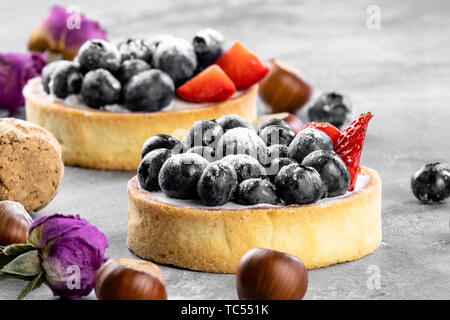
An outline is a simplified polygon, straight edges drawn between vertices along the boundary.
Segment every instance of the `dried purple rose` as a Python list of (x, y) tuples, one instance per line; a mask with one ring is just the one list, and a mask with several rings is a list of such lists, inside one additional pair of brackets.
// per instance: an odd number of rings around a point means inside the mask
[(18, 298), (23, 298), (27, 293), (35, 289), (44, 283), (51, 289), (54, 295), (69, 299), (78, 299), (89, 294), (93, 289), (96, 272), (106, 260), (105, 251), (108, 246), (108, 241), (103, 233), (83, 219), (78, 216), (56, 214), (37, 219), (30, 227), (28, 233), (28, 243), (11, 245), (0, 249), (0, 268), (4, 264), (0, 271), (0, 276), (17, 278), (31, 281)]
[(91, 20), (80, 12), (78, 7), (72, 7), (66, 8), (56, 5), (51, 7), (47, 14), (35, 28), (30, 36), (28, 44), (29, 50), (41, 52), (48, 51), (62, 54), (63, 58), (71, 61), (76, 55), (80, 46), (89, 39), (107, 39), (107, 34), (97, 21)]
[(5, 53), (0, 53), (0, 108), (8, 111), (10, 116), (11, 115), (15, 114), (20, 106), (24, 105), (24, 99), (22, 93), (22, 89), (29, 79), (39, 76), (42, 69), (45, 66), (47, 54), (3, 52)]

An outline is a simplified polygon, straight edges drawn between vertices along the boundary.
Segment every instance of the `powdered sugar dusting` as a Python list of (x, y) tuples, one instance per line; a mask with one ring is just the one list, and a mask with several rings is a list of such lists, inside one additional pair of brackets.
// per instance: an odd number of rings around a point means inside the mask
[[(270, 208), (285, 207), (281, 205), (261, 204), (248, 206), (246, 205), (241, 205), (233, 202), (229, 202), (221, 206), (205, 206), (201, 204), (199, 200), (183, 200), (171, 198), (167, 197), (164, 193), (160, 191), (161, 192), (151, 192), (152, 199), (160, 202), (175, 206), (187, 208), (221, 210), (236, 210), (240, 209), (263, 208)], [(344, 195), (335, 197), (322, 199), (315, 203), (325, 207), (334, 202), (366, 187), (370, 181), (370, 176), (360, 174), (357, 179), (354, 191), (348, 192)]]

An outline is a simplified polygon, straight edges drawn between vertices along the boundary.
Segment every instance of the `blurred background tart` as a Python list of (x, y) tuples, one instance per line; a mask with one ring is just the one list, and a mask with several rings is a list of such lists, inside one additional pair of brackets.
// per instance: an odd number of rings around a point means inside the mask
[(24, 89), (27, 120), (40, 125), (53, 133), (61, 145), (65, 164), (99, 169), (122, 170), (135, 170), (139, 164), (139, 151), (144, 141), (150, 136), (157, 134), (167, 134), (180, 138), (196, 120), (218, 118), (227, 114), (236, 114), (249, 121), (256, 120), (256, 98), (258, 91), (258, 83), (270, 70), (251, 51), (237, 40), (225, 51), (223, 35), (219, 32), (209, 28), (198, 31), (190, 42), (170, 35), (161, 35), (148, 39), (136, 38), (122, 39), (113, 43), (100, 39), (92, 39), (82, 45), (73, 61), (61, 60), (49, 64), (43, 69), (41, 78), (31, 79)]

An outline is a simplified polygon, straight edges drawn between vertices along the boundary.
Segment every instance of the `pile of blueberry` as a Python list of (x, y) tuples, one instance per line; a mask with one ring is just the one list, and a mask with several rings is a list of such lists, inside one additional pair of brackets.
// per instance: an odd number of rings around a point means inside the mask
[(150, 191), (162, 190), (168, 197), (182, 199), (199, 199), (206, 206), (219, 206), (230, 201), (245, 205), (266, 204), (311, 204), (322, 198), (342, 195), (349, 189), (350, 175), (344, 162), (333, 150), (333, 145), (329, 136), (317, 129), (307, 128), (296, 134), (293, 129), (286, 121), (274, 118), (264, 121), (256, 128), (246, 120), (236, 115), (226, 115), (216, 120), (203, 120), (195, 122), (181, 141), (167, 135), (161, 134), (150, 137), (144, 144), (142, 150), (142, 160), (137, 172), (140, 185), (144, 189)]
[(213, 63), (223, 53), (224, 41), (222, 34), (215, 30), (209, 28), (198, 31), (191, 42), (168, 35), (160, 35), (150, 39), (132, 38), (120, 41), (116, 44), (97, 39), (87, 41), (80, 49), (74, 61), (58, 61), (48, 64), (42, 72), (43, 87), (46, 92), (62, 99), (72, 94), (81, 94), (85, 104), (92, 108), (100, 108), (108, 105), (122, 104), (131, 111), (145, 111), (149, 112), (158, 111), (169, 105), (174, 97), (176, 88)]

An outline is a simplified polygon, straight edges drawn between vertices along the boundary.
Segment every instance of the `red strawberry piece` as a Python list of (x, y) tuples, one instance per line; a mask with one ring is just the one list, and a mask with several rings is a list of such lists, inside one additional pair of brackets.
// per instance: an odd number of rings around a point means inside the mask
[(193, 78), (178, 88), (177, 91), (178, 96), (187, 101), (200, 103), (205, 102), (218, 102), (226, 100), (234, 94), (236, 90), (235, 86), (231, 80), (223, 70), (217, 65), (213, 64), (201, 72)]
[(333, 143), (333, 146), (336, 146), (336, 143), (338, 139), (341, 135), (341, 131), (331, 124), (330, 123), (314, 122), (310, 122), (304, 127), (307, 128), (312, 128), (317, 129), (323, 132), (328, 135), (331, 139)]
[(350, 182), (349, 191), (353, 191), (354, 189), (357, 177), (360, 170), (360, 160), (365, 137), (369, 121), (373, 116), (370, 112), (361, 114), (359, 118), (355, 119), (341, 134), (337, 140), (337, 144), (335, 145), (334, 150), (342, 159), (345, 163), (350, 173)]
[(222, 54), (216, 62), (225, 72), (233, 82), (238, 90), (243, 90), (260, 81), (269, 72), (269, 68), (262, 63), (258, 57), (254, 55), (251, 51), (238, 41), (236, 41), (227, 51)]

